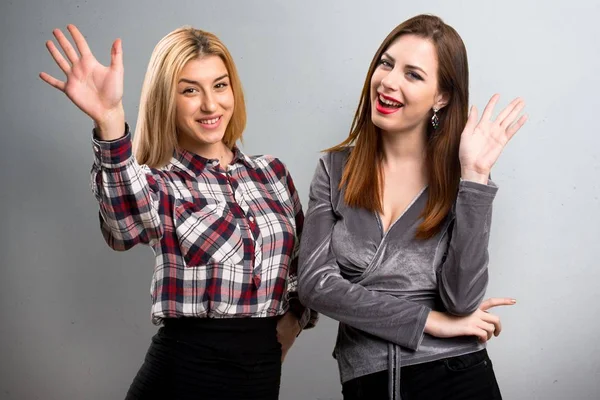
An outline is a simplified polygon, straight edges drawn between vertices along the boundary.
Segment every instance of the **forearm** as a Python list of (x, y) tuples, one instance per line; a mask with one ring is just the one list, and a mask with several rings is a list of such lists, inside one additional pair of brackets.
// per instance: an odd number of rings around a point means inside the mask
[(158, 183), (152, 178), (148, 178), (145, 171), (137, 163), (132, 155), (130, 135), (127, 131), (123, 137), (111, 142), (103, 141), (96, 137), (93, 140), (95, 159), (91, 172), (92, 190), (99, 204), (102, 230), (108, 245), (117, 250), (125, 250), (140, 242), (149, 243), (159, 239), (162, 235), (162, 224), (157, 210), (159, 200), (158, 191)]
[(467, 181), (461, 181), (458, 197), (455, 205), (451, 236), (448, 246), (448, 250), (445, 262), (440, 267), (438, 279), (441, 299), (449, 313), (457, 315), (466, 315), (475, 311), (483, 299), (488, 281), (488, 248), (492, 211), (492, 203), (498, 188), (493, 184), (485, 185)]

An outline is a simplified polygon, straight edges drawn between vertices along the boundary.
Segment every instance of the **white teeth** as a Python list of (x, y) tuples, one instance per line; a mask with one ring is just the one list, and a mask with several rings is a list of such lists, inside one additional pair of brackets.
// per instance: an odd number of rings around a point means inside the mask
[(392, 107), (400, 107), (401, 105), (401, 103), (390, 101), (384, 98), (380, 95), (379, 98), (380, 102), (384, 104), (385, 105)]
[(200, 123), (205, 124), (214, 124), (219, 121), (220, 117), (216, 117), (218, 118), (215, 118), (207, 120), (199, 120)]

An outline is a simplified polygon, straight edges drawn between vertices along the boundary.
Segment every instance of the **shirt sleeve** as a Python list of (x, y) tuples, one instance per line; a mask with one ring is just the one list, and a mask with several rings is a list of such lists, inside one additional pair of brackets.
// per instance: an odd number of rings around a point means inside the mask
[(449, 240), (447, 253), (443, 262), (437, 272), (438, 276), (438, 285), (441, 299), (447, 311), (452, 314), (460, 316), (471, 314), (476, 311), (484, 297), (488, 282), (488, 248), (492, 211), (492, 203), (499, 188), (490, 180), (487, 185), (469, 181), (461, 180), (458, 193), (453, 212), (453, 218), (449, 231)]
[(342, 168), (341, 163), (332, 167), (332, 153), (328, 153), (320, 160), (310, 187), (309, 202), (301, 243), (298, 272), (298, 288), (301, 301), (308, 307), (341, 322), (396, 344), (415, 350), (419, 347), (423, 336), (425, 323), (430, 311), (428, 307), (384, 293), (369, 290), (361, 285), (352, 283), (342, 276), (335, 256), (331, 248), (331, 239), (336, 217), (332, 202), (332, 192), (338, 190), (337, 184), (332, 184), (331, 171), (335, 168)]
[(302, 205), (290, 173), (286, 170), (286, 184), (292, 200), (295, 218), (296, 230), (296, 236), (294, 249), (288, 275), (286, 298), (290, 311), (298, 318), (301, 329), (308, 329), (314, 327), (318, 321), (319, 316), (317, 312), (304, 306), (301, 302), (298, 295), (298, 280), (297, 276), (300, 241), (302, 235), (304, 222), (304, 214), (302, 209)]
[(158, 174), (153, 174), (150, 168), (138, 164), (132, 154), (132, 145), (130, 132), (127, 126), (125, 134), (122, 138), (112, 141), (102, 141), (94, 134), (92, 141), (94, 152), (94, 161), (91, 171), (91, 185), (92, 191), (99, 204), (99, 216), (102, 233), (108, 245), (115, 250), (124, 251), (139, 243), (152, 245), (161, 239), (163, 232), (163, 227), (158, 210), (160, 205), (160, 193), (159, 186), (165, 186)]

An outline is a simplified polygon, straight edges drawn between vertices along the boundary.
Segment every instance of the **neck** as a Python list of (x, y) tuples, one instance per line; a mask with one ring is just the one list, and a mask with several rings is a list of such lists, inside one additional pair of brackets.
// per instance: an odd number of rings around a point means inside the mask
[(425, 167), (427, 144), (426, 134), (423, 126), (410, 131), (396, 132), (382, 132), (382, 142), (383, 164), (390, 166), (409, 163), (419, 165)]
[(222, 167), (230, 164), (233, 158), (233, 153), (224, 143), (220, 141), (216, 143), (210, 144), (201, 144), (190, 145), (187, 143), (182, 143), (180, 140), (179, 146), (185, 150), (200, 156), (207, 159), (217, 159)]

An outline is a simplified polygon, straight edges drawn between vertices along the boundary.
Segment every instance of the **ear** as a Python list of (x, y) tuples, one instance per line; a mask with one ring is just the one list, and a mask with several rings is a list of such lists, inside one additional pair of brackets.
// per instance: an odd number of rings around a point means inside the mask
[(439, 93), (435, 95), (434, 107), (439, 110), (446, 106), (448, 104), (449, 100), (449, 95), (446, 93)]

